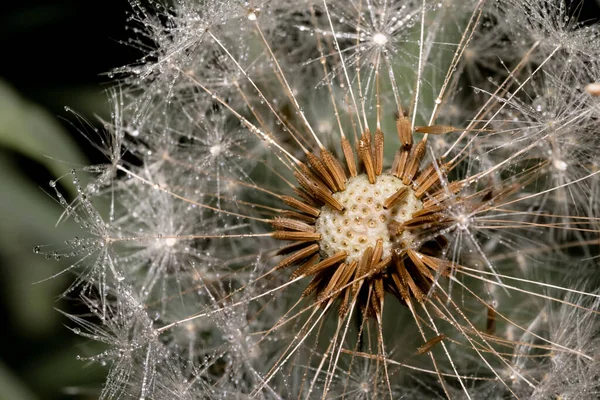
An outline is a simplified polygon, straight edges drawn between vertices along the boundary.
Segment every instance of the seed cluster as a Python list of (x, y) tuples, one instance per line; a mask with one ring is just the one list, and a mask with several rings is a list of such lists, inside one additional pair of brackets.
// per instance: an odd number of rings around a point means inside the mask
[[(295, 267), (292, 279), (311, 277), (311, 281), (304, 291), (303, 296), (315, 294), (317, 303), (323, 307), (339, 300), (339, 312), (341, 316), (356, 305), (365, 316), (381, 318), (385, 292), (393, 293), (403, 304), (411, 305), (414, 300), (422, 302), (430, 291), (433, 282), (449, 273), (454, 264), (439, 257), (445, 246), (444, 230), (452, 221), (446, 210), (448, 200), (465, 185), (460, 181), (442, 185), (451, 166), (441, 160), (434, 161), (421, 170), (420, 165), (425, 152), (427, 135), (413, 147), (413, 130), (407, 118), (400, 118), (396, 123), (401, 146), (388, 173), (383, 173), (383, 132), (377, 130), (374, 135), (367, 129), (356, 142), (357, 164), (354, 150), (347, 139), (340, 141), (346, 166), (328, 150), (321, 147), (319, 156), (308, 151), (306, 157), (308, 164), (299, 163), (295, 176), (300, 186), (295, 191), (298, 197), (280, 196), (284, 203), (296, 209), (272, 220), (274, 238), (294, 242), (280, 250), (279, 254), (286, 256), (277, 264), (276, 269)], [(415, 127), (415, 131), (428, 133), (447, 132), (437, 126)]]

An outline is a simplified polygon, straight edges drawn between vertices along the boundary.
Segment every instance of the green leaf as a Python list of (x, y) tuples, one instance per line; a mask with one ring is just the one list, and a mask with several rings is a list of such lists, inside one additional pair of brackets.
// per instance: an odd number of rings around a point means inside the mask
[(23, 400), (33, 400), (37, 398), (26, 386), (23, 382), (22, 382), (2, 363), (0, 363), (0, 399)]
[(0, 276), (11, 284), (3, 285), (4, 297), (13, 313), (13, 328), (19, 330), (23, 336), (34, 336), (43, 335), (54, 329), (61, 319), (58, 313), (54, 311), (56, 296), (65, 288), (66, 278), (72, 278), (66, 275), (35, 285), (34, 282), (42, 280), (66, 268), (69, 260), (60, 263), (53, 260), (46, 260), (42, 255), (34, 254), (33, 249), (35, 245), (58, 244), (82, 233), (79, 227), (70, 220), (55, 226), (62, 209), (54, 200), (32, 182), (13, 165), (2, 159), (0, 154), (0, 169), (2, 173), (2, 193), (0, 197), (0, 218), (2, 225), (0, 232), (0, 257), (8, 267), (0, 270)]
[(21, 97), (18, 93), (2, 80), (0, 80), (0, 145), (18, 152), (45, 166), (53, 175), (58, 176), (64, 174), (69, 165), (83, 166), (87, 164), (76, 143), (54, 118), (45, 110)]

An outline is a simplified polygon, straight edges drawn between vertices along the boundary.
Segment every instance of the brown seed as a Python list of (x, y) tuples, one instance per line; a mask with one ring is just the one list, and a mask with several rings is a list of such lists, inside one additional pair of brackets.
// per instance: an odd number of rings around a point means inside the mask
[(444, 134), (452, 132), (458, 129), (455, 128), (455, 127), (447, 125), (432, 125), (430, 126), (417, 126), (415, 127), (415, 131), (421, 133), (438, 135), (439, 134)]
[(391, 196), (386, 199), (383, 204), (384, 209), (389, 209), (394, 207), (406, 197), (408, 193), (408, 189), (407, 187), (403, 187), (397, 191)]
[(327, 169), (333, 178), (336, 184), (338, 190), (345, 190), (345, 184), (347, 179), (344, 171), (342, 166), (337, 158), (329, 151), (325, 149), (321, 149), (321, 159), (324, 165)]
[(379, 176), (382, 172), (383, 168), (384, 148), (384, 136), (381, 130), (377, 129), (375, 133), (374, 144), (374, 155), (373, 153), (375, 174)]
[(363, 162), (370, 183), (373, 184), (376, 182), (375, 170), (372, 157), (370, 144), (364, 140), (359, 140), (358, 151), (359, 157)]
[(345, 260), (348, 254), (344, 251), (341, 251), (321, 261), (316, 264), (309, 267), (310, 268), (302, 269), (303, 268), (296, 270), (291, 277), (295, 278), (299, 276), (308, 276), (316, 274), (328, 268), (333, 265), (337, 264)]
[(430, 339), (424, 344), (418, 348), (417, 353), (418, 355), (422, 355), (428, 353), (432, 348), (443, 340), (447, 338), (447, 336), (443, 334), (440, 334)]
[(271, 224), (274, 228), (279, 229), (288, 229), (296, 231), (311, 232), (315, 232), (315, 227), (300, 221), (292, 219), (280, 217), (277, 217), (272, 220)]
[(396, 153), (394, 161), (391, 169), (391, 173), (398, 178), (402, 178), (403, 174), (406, 169), (406, 167), (410, 153), (410, 147), (404, 147)]
[(403, 146), (411, 146), (413, 142), (411, 126), (410, 120), (406, 117), (402, 117), (397, 119), (396, 123), (397, 131), (400, 142)]
[(402, 180), (405, 185), (409, 185), (412, 181), (418, 170), (421, 160), (425, 153), (426, 148), (426, 144), (425, 140), (421, 140), (414, 149), (410, 157), (403, 175)]
[(313, 216), (318, 217), (320, 213), (320, 210), (290, 196), (282, 196), (281, 198), (284, 202), (286, 204), (291, 207), (295, 208), (305, 213)]
[(303, 232), (281, 231), (276, 231), (272, 233), (272, 237), (279, 240), (283, 240), (306, 241), (316, 241), (321, 239), (321, 235), (319, 233)]
[(281, 261), (277, 264), (276, 268), (279, 269), (284, 268), (293, 264), (315, 253), (319, 250), (319, 245), (315, 243), (308, 246), (292, 254)]
[(337, 191), (337, 186), (333, 178), (325, 166), (317, 156), (312, 153), (307, 153), (306, 156), (309, 163), (312, 168), (316, 173), (323, 181), (326, 185), (329, 190), (333, 191)]
[(356, 163), (353, 150), (349, 142), (346, 138), (342, 138), (341, 142), (342, 150), (344, 154), (350, 175), (353, 177), (357, 176), (357, 172)]

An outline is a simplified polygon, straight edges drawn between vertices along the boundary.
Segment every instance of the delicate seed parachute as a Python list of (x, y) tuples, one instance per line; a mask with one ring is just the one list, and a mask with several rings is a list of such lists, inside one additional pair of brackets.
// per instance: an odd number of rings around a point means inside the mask
[(133, 1), (131, 19), (142, 55), (138, 64), (114, 70), (121, 89), (112, 92), (113, 121), (105, 123), (102, 147), (109, 163), (71, 171), (80, 196), (66, 200), (53, 183), (65, 217), (75, 219), (86, 233), (67, 244), (71, 249), (35, 248), (38, 253), (76, 258), (69, 270), (79, 274), (68, 295), (79, 295), (92, 314), (72, 316), (76, 333), (108, 345), (105, 352), (86, 359), (112, 365), (99, 396), (104, 399), (297, 398), (562, 398), (593, 399), (600, 396), (598, 306), (600, 103), (600, 43), (597, 24), (579, 22), (577, 9), (560, 0), (534, 2), (510, 0), (474, 1), (311, 0), (289, 4), (283, 1), (181, 1), (144, 8)]

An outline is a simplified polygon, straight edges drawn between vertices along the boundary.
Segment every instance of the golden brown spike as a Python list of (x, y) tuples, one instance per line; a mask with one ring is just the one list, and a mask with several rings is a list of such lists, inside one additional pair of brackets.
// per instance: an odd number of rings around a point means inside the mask
[(289, 206), (297, 209), (304, 213), (311, 215), (314, 217), (318, 217), (320, 213), (320, 210), (290, 196), (281, 196), (282, 201)]
[(370, 265), (374, 265), (380, 261), (383, 253), (383, 241), (380, 237), (376, 242), (375, 248), (374, 248), (370, 263), (372, 264)]
[(332, 256), (325, 259), (313, 265), (308, 268), (300, 268), (292, 274), (292, 278), (296, 278), (300, 276), (307, 276), (314, 275), (328, 268), (333, 265), (343, 262), (346, 258), (348, 254), (344, 251), (342, 251), (337, 253)]
[(417, 187), (421, 185), (434, 174), (438, 173), (435, 169), (435, 168), (433, 163), (429, 163), (425, 168), (421, 170), (421, 171), (414, 181), (414, 186)]
[[(357, 279), (364, 276), (367, 272), (369, 268), (369, 264), (370, 264), (373, 251), (373, 247), (368, 247), (363, 253), (357, 265), (354, 278)], [(364, 278), (357, 281), (353, 286), (352, 290), (353, 294), (357, 291), (362, 283)]]
[(415, 127), (415, 131), (420, 133), (438, 135), (449, 133), (454, 131), (457, 130), (455, 127), (447, 125), (432, 125), (430, 126), (417, 126)]
[(293, 173), (302, 187), (306, 189), (310, 194), (324, 203), (335, 209), (339, 211), (343, 211), (343, 206), (333, 197), (331, 192), (328, 188), (323, 185), (319, 183), (320, 181), (313, 179), (315, 177), (310, 177), (298, 172)]
[(315, 232), (315, 227), (300, 221), (292, 219), (280, 217), (276, 217), (272, 220), (271, 224), (274, 228), (279, 230), (286, 229), (297, 231), (310, 232)]
[[(428, 164), (417, 177), (414, 181), (414, 186), (417, 187), (425, 183), (429, 179), (430, 179), (433, 174), (438, 175), (438, 168), (442, 175), (445, 175), (451, 166), (450, 162), (444, 164), (442, 159), (439, 159), (435, 164), (435, 166), (433, 162)], [(436, 165), (439, 167), (436, 169)]]
[(341, 203), (339, 203), (339, 201), (333, 197), (331, 193), (326, 192), (319, 188), (316, 192), (317, 195), (321, 200), (332, 208), (336, 209), (338, 211), (343, 211), (343, 207)]
[(336, 183), (338, 190), (344, 190), (347, 178), (345, 174), (344, 170), (338, 159), (329, 151), (323, 148), (321, 151), (321, 159), (323, 163), (333, 178)]
[(417, 186), (415, 192), (415, 197), (420, 198), (430, 189), (440, 181), (440, 176), (435, 172), (429, 176), (425, 181), (423, 184)]
[(321, 258), (319, 254), (315, 254), (308, 260), (295, 269), (290, 278), (290, 280), (296, 279), (297, 278), (301, 276), (306, 276), (305, 272), (314, 266), (318, 264), (321, 260)]
[(366, 305), (366, 308), (364, 312), (367, 317), (372, 318), (376, 318), (380, 313), (379, 304), (377, 296), (374, 292), (370, 296), (370, 304)]
[(410, 147), (404, 147), (396, 153), (393, 165), (391, 171), (392, 174), (398, 178), (402, 178), (407, 164), (410, 153)]
[(447, 336), (443, 334), (440, 334), (430, 339), (424, 344), (418, 348), (416, 354), (418, 355), (422, 355), (428, 353), (432, 348), (443, 340), (447, 338)]
[(364, 276), (368, 271), (371, 263), (372, 261), (373, 251), (373, 247), (370, 246), (365, 250), (363, 252), (359, 262), (358, 265), (356, 278)]
[(371, 151), (370, 145), (365, 141), (361, 139), (359, 142), (359, 147), (358, 149), (359, 157), (363, 162), (370, 183), (373, 184), (376, 182), (376, 178), (374, 166)]
[(404, 222), (401, 227), (406, 229), (422, 228), (423, 225), (434, 223), (439, 223), (443, 221), (449, 219), (442, 213), (431, 213), (433, 214), (428, 214), (417, 217), (412, 218)]
[(426, 140), (421, 140), (414, 149), (408, 162), (402, 178), (402, 180), (405, 185), (409, 185), (412, 181), (418, 170), (421, 161), (425, 153), (426, 147)]
[(381, 130), (377, 129), (375, 133), (374, 142), (374, 150), (373, 154), (375, 174), (379, 176), (382, 172), (383, 168), (384, 154), (384, 136)]
[(408, 193), (408, 189), (407, 187), (403, 187), (390, 196), (384, 201), (383, 206), (385, 209), (389, 209), (394, 207), (406, 197)]
[[(345, 268), (342, 274), (341, 274), (339, 282), (339, 286), (343, 286), (349, 283), (351, 279), (355, 276), (357, 268), (357, 264), (358, 264), (356, 260), (353, 261), (347, 264), (345, 264)], [(343, 290), (348, 290), (348, 288), (347, 288)]]
[[(349, 264), (343, 263), (336, 270), (325, 288), (317, 297), (317, 302), (322, 302), (329, 298), (330, 294), (334, 291), (339, 289), (343, 284), (340, 279), (348, 272), (346, 270)], [(351, 263), (355, 266), (355, 262)], [(338, 293), (339, 296), (342, 293)]]
[(374, 280), (375, 295), (376, 294), (378, 306), (378, 310), (380, 313), (383, 309), (385, 293), (384, 290), (383, 279), (379, 278), (378, 278)]
[(345, 317), (348, 311), (351, 292), (351, 291), (346, 289), (342, 292), (344, 293), (340, 305), (338, 309), (338, 317), (342, 319)]
[(426, 277), (433, 282), (434, 278), (431, 272), (426, 266), (422, 258), (424, 256), (411, 249), (407, 249), (407, 254), (412, 262), (416, 267), (420, 274)]
[(293, 189), (295, 194), (303, 199), (307, 203), (312, 205), (316, 207), (320, 207), (321, 205), (320, 201), (316, 197), (313, 192), (311, 186), (306, 178), (301, 173), (297, 173), (296, 178), (300, 185), (301, 186)]
[(317, 156), (310, 152), (306, 154), (306, 156), (308, 161), (310, 165), (317, 174), (323, 181), (327, 188), (332, 191), (338, 191), (337, 186), (329, 172), (325, 166)]
[(321, 239), (321, 235), (318, 233), (303, 232), (281, 231), (276, 231), (272, 233), (272, 237), (279, 240), (307, 241), (317, 241)]
[(294, 211), (286, 210), (285, 210), (281, 212), (281, 214), (284, 218), (293, 219), (302, 221), (311, 225), (314, 225), (316, 221), (316, 218), (312, 216)]
[(275, 268), (279, 269), (287, 267), (305, 258), (306, 258), (315, 253), (319, 250), (319, 246), (315, 243), (301, 249), (285, 258), (278, 263)]
[(397, 131), (400, 142), (403, 146), (410, 146), (413, 144), (413, 140), (411, 127), (411, 123), (409, 119), (405, 117), (400, 117), (402, 118), (397, 119), (396, 123)]
[(325, 190), (330, 191), (328, 187), (311, 169), (304, 165), (302, 165), (299, 171), (295, 171), (294, 175), (300, 184), (308, 193), (312, 194), (312, 188), (315, 186), (321, 187)]
[(317, 199), (303, 189), (301, 188), (294, 188), (293, 190), (296, 195), (301, 198), (304, 203), (318, 209), (322, 206), (322, 203)]
[(341, 145), (349, 172), (352, 177), (357, 176), (357, 172), (356, 163), (353, 151), (349, 141), (345, 138), (341, 138)]
[(395, 271), (392, 272), (391, 276), (397, 291), (398, 291), (398, 295), (402, 301), (406, 303), (410, 300), (409, 297), (410, 296), (406, 282), (404, 280), (403, 275), (400, 271), (405, 269), (404, 260), (400, 257), (394, 256)]
[(302, 298), (308, 296), (314, 292), (322, 283), (324, 279), (324, 275), (319, 274), (314, 277), (304, 290), (302, 294)]
[(389, 256), (384, 259), (373, 265), (370, 271), (369, 270), (370, 275), (375, 275), (379, 273), (389, 266), (391, 264), (392, 260), (392, 256)]
[(422, 209), (417, 211), (412, 214), (411, 218), (416, 218), (421, 216), (430, 214), (437, 213), (447, 208), (443, 205), (431, 205), (426, 207)]
[[(353, 291), (349, 290), (349, 288), (345, 288), (336, 296), (341, 297), (342, 293), (343, 295), (340, 306), (338, 310), (338, 314), (340, 318), (343, 318), (347, 313), (351, 295), (355, 295)], [(346, 285), (352, 277), (356, 269), (357, 262), (355, 260), (349, 264), (345, 265), (345, 270), (341, 277), (339, 281), (341, 286)]]
[(400, 274), (404, 283), (410, 288), (410, 291), (417, 301), (420, 302), (424, 299), (424, 294), (414, 281), (410, 274), (407, 270), (404, 263), (402, 263), (400, 268), (397, 269)]

